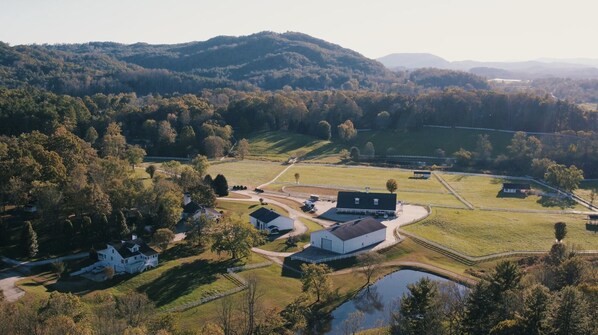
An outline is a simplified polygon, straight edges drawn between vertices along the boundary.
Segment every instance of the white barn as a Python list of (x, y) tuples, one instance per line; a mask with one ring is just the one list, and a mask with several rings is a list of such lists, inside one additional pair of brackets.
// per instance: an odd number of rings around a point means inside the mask
[(346, 254), (381, 242), (386, 239), (386, 226), (371, 217), (350, 221), (322, 230), (311, 233), (311, 239), (310, 237), (311, 246), (325, 250), (341, 254)]
[(282, 215), (273, 210), (263, 207), (255, 211), (250, 214), (250, 223), (255, 227), (260, 230), (269, 230), (275, 227), (279, 230), (292, 230), (294, 227), (294, 220), (288, 217)]
[(137, 273), (142, 272), (149, 268), (153, 268), (157, 266), (158, 262), (158, 253), (140, 239), (133, 235), (131, 241), (122, 241), (118, 243), (108, 243), (106, 249), (97, 251), (99, 264), (95, 265), (110, 266), (115, 270), (115, 273)]

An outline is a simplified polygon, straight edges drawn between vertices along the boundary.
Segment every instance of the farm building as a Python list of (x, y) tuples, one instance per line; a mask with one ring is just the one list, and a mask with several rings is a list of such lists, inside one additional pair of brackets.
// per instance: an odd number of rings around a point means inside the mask
[(107, 244), (107, 248), (97, 252), (100, 265), (112, 267), (116, 273), (137, 273), (145, 271), (146, 269), (156, 267), (158, 263), (158, 253), (135, 235), (133, 235), (131, 240), (127, 241), (121, 241), (117, 243), (111, 243)]
[(372, 215), (385, 215), (396, 216), (397, 196), (393, 193), (377, 193), (355, 192), (346, 192), (342, 191), (338, 193), (336, 209), (338, 213)]
[(431, 176), (431, 171), (426, 171), (418, 170), (413, 172), (413, 178), (420, 179), (429, 179)]
[(312, 232), (310, 238), (311, 246), (341, 254), (346, 254), (376, 244), (385, 240), (387, 227), (371, 217), (349, 221), (339, 225), (336, 225), (327, 229), (314, 232)]
[(273, 210), (262, 207), (255, 211), (250, 214), (250, 223), (258, 229), (263, 230), (271, 230), (274, 226), (279, 230), (292, 230), (294, 227), (294, 220), (288, 217), (282, 215)]
[(502, 191), (503, 193), (512, 194), (527, 194), (531, 189), (531, 188), (530, 184), (510, 183), (503, 183)]
[(208, 220), (217, 220), (217, 221), (221, 218), (222, 214), (216, 210), (199, 204), (196, 202), (191, 200), (189, 193), (185, 193), (184, 198), (183, 205), (184, 203), (183, 210), (181, 216), (182, 219), (186, 219), (188, 218), (192, 220), (199, 220), (201, 216), (205, 216)]

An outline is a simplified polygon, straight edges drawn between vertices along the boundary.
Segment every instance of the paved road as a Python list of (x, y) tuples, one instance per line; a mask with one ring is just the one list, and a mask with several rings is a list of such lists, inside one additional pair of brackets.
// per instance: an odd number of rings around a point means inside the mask
[(17, 271), (13, 269), (4, 269), (0, 271), (0, 289), (3, 293), (6, 300), (10, 302), (16, 301), (26, 293), (15, 285), (17, 281), (23, 279), (23, 275)]

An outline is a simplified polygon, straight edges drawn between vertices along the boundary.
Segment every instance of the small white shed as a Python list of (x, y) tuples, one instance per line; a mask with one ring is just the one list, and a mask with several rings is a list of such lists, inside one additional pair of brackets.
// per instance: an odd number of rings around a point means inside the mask
[(255, 211), (250, 214), (250, 223), (258, 229), (263, 230), (268, 229), (272, 226), (276, 227), (280, 230), (292, 230), (294, 227), (294, 220), (288, 217), (282, 215), (273, 210), (263, 207)]
[(339, 225), (311, 233), (311, 246), (341, 254), (346, 254), (381, 242), (386, 239), (386, 226), (371, 217), (349, 221)]

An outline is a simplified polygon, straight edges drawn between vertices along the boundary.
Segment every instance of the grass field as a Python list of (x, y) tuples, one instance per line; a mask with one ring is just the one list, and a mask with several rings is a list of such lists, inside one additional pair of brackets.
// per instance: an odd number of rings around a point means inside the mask
[(418, 223), (404, 227), (405, 230), (471, 256), (479, 256), (494, 253), (510, 251), (531, 250), (548, 250), (554, 241), (554, 223), (560, 221), (566, 222), (568, 233), (564, 243), (572, 244), (581, 249), (598, 250), (598, 234), (591, 233), (585, 230), (585, 216), (579, 215), (565, 215), (525, 213), (511, 213), (507, 212), (456, 210), (435, 208), (429, 217)]
[(259, 133), (249, 138), (251, 149), (251, 156), (267, 159), (282, 161), (299, 152), (304, 152), (308, 160), (331, 162), (339, 162), (338, 158), (332, 159), (328, 156), (337, 154), (343, 149), (349, 149), (353, 146), (363, 148), (367, 142), (372, 142), (377, 153), (386, 153), (398, 155), (409, 155), (436, 156), (435, 151), (440, 148), (445, 151), (447, 155), (457, 151), (462, 147), (468, 150), (474, 150), (478, 134), (488, 134), (493, 146), (493, 154), (498, 155), (504, 152), (512, 137), (512, 134), (499, 132), (459, 129), (425, 128), (419, 130), (411, 131), (403, 130), (367, 131), (359, 132), (353, 142), (348, 144), (336, 140), (330, 141), (324, 141), (311, 136), (285, 132), (277, 132)]
[(244, 185), (251, 189), (272, 179), (286, 167), (278, 163), (260, 161), (242, 160), (244, 161), (239, 161), (219, 163), (214, 163), (210, 165), (208, 172), (214, 179), (217, 174), (223, 174), (227, 179), (229, 186), (236, 185)]
[(310, 242), (310, 234), (315, 231), (322, 230), (323, 227), (311, 220), (301, 217), (298, 219), (307, 226), (308, 230), (296, 244), (296, 246), (289, 247), (286, 243), (286, 239), (280, 239), (274, 240), (266, 244), (259, 247), (261, 249), (278, 252), (293, 252), (297, 251), (302, 250), (305, 245)]
[[(299, 280), (295, 278), (285, 277), (281, 275), (281, 267), (277, 265), (273, 265), (265, 268), (251, 270), (239, 273), (242, 277), (247, 278), (253, 276), (258, 280), (259, 284), (258, 290), (262, 294), (260, 301), (264, 312), (273, 310), (276, 314), (294, 300), (301, 292), (301, 284)], [(220, 301), (218, 300), (176, 314), (176, 318), (181, 328), (186, 330), (195, 329), (208, 322), (217, 322), (219, 311)], [(236, 301), (240, 301), (242, 295), (239, 293), (230, 297)]]
[[(482, 176), (471, 176), (447, 174), (441, 174), (441, 177), (465, 199), (476, 207), (489, 208), (522, 209), (545, 210), (555, 210), (570, 209), (583, 211), (587, 209), (573, 201), (556, 201), (556, 198), (548, 197), (541, 197), (533, 195), (524, 198), (516, 197), (504, 197), (500, 191), (504, 182), (523, 183), (519, 181)], [(537, 183), (531, 182), (532, 188), (540, 191), (551, 192)]]
[(585, 181), (583, 182), (582, 182), (577, 190), (575, 190), (575, 194), (587, 201), (589, 202), (591, 201), (591, 197), (592, 189), (596, 194), (595, 193), (594, 205), (598, 205), (598, 181)]

